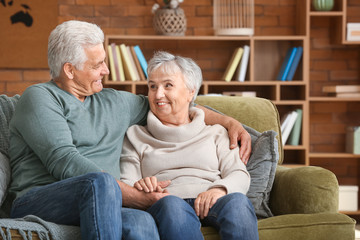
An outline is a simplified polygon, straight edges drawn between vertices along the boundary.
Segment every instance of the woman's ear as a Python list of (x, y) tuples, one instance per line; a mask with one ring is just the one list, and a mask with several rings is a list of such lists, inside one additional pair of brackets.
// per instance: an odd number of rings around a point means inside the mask
[(67, 78), (72, 80), (74, 77), (74, 73), (73, 68), (74, 68), (72, 64), (70, 63), (66, 63), (63, 65), (63, 69), (65, 74)]
[(191, 102), (192, 101), (195, 94), (195, 90), (193, 89), (194, 90), (189, 90), (189, 94), (190, 92), (189, 97), (188, 101)]

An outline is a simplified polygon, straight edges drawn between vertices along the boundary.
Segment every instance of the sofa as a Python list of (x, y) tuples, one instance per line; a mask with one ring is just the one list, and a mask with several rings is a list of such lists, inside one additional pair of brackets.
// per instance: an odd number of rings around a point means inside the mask
[[(260, 240), (299, 239), (350, 240), (355, 238), (355, 220), (338, 212), (338, 183), (334, 174), (324, 168), (312, 166), (305, 166), (293, 168), (289, 168), (282, 166), (284, 154), (280, 130), (279, 115), (276, 107), (270, 100), (254, 97), (236, 97), (198, 96), (196, 103), (209, 107), (222, 113), (233, 117), (244, 124), (252, 138), (252, 154), (247, 167), (251, 177), (251, 185), (247, 195), (252, 202), (258, 218), (258, 228)], [(6, 196), (6, 190), (10, 181), (10, 170), (8, 160), (9, 137), (8, 124), (10, 120), (19, 96), (8, 97), (0, 94), (0, 149), (1, 153), (0, 170), (0, 201), (1, 207), (0, 218), (0, 239), (80, 239), (79, 228), (74, 226), (65, 226), (43, 221), (35, 216), (27, 216), (21, 219), (10, 219), (8, 215), (11, 202)], [(221, 239), (213, 227), (201, 227), (205, 240)]]

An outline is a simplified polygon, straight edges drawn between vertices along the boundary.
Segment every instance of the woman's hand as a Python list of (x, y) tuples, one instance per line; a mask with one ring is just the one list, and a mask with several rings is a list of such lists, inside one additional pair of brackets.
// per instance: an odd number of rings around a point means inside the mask
[(239, 140), (240, 142), (240, 157), (244, 164), (248, 164), (247, 163), (250, 157), (251, 151), (251, 137), (249, 133), (245, 130), (241, 123), (234, 119), (230, 121), (227, 129), (230, 140), (230, 148), (233, 149), (237, 147), (238, 143)]
[(134, 187), (140, 191), (143, 191), (147, 193), (156, 192), (167, 192), (167, 190), (165, 189), (171, 182), (170, 180), (158, 182), (156, 177), (154, 176), (150, 176), (152, 177), (146, 177), (135, 182)]
[(213, 188), (205, 192), (200, 193), (196, 199), (194, 203), (194, 207), (197, 217), (198, 215), (201, 219), (206, 218), (211, 207), (215, 204), (218, 199), (227, 194), (227, 192), (225, 188)]

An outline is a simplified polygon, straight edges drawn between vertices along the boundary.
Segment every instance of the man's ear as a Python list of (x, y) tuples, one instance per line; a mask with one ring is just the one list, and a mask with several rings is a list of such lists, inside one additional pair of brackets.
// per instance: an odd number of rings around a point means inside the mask
[(63, 65), (63, 69), (65, 74), (68, 79), (73, 79), (74, 75), (74, 66), (70, 63), (66, 63)]

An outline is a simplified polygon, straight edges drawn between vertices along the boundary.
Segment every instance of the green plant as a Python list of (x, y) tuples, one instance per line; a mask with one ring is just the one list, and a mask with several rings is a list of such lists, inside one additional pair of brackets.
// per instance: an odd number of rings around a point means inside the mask
[(157, 9), (161, 8), (164, 9), (175, 9), (179, 7), (180, 3), (181, 3), (185, 0), (155, 0), (155, 4), (153, 5), (152, 10), (153, 14)]

